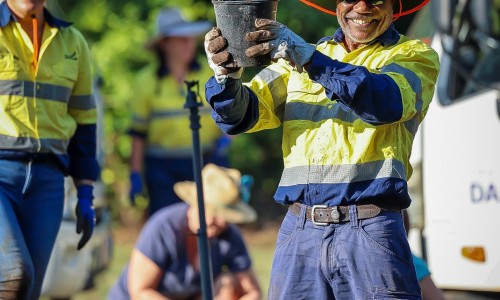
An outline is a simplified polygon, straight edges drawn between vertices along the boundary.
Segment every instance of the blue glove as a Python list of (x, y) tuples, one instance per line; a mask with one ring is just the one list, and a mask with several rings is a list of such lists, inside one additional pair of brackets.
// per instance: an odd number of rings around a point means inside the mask
[(232, 140), (230, 139), (232, 138), (227, 135), (223, 135), (217, 139), (213, 144), (214, 148), (212, 152), (211, 153), (210, 157), (208, 157), (208, 162), (215, 164), (219, 166), (229, 168), (230, 165), (229, 160), (229, 150)]
[(275, 60), (282, 58), (289, 62), (301, 72), (302, 68), (310, 59), (315, 51), (315, 46), (306, 42), (286, 26), (276, 21), (267, 19), (256, 19), (255, 24), (257, 31), (247, 33), (245, 39), (250, 42), (258, 42), (259, 44), (250, 47), (245, 50), (245, 54), (249, 57), (253, 57), (263, 55), (269, 53), (272, 59)]
[(231, 139), (230, 137), (226, 135), (222, 135), (222, 136), (218, 138), (215, 142), (215, 154), (218, 156), (222, 157), (227, 155), (231, 144)]
[(249, 175), (242, 175), (240, 181), (240, 194), (242, 199), (245, 203), (249, 203), (251, 194), (251, 189), (254, 183), (254, 179), (253, 176)]
[(130, 185), (129, 198), (132, 205), (133, 206), (135, 206), (135, 197), (137, 194), (141, 194), (143, 191), (143, 187), (141, 175), (136, 171), (132, 171), (130, 175)]
[(77, 197), (78, 201), (75, 210), (76, 215), (77, 219), (77, 225), (76, 230), (77, 234), (83, 233), (82, 237), (78, 243), (77, 250), (82, 249), (89, 240), (91, 238), (96, 221), (95, 212), (93, 206), (93, 186), (89, 185), (79, 185), (77, 188)]

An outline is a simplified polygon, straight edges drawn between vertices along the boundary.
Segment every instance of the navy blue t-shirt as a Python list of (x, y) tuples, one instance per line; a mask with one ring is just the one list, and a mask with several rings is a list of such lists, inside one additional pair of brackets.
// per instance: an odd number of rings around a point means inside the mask
[[(174, 299), (190, 299), (201, 292), (201, 283), (200, 274), (188, 260), (187, 255), (186, 242), (187, 236), (192, 234), (189, 230), (186, 217), (188, 206), (184, 203), (178, 203), (162, 209), (155, 213), (146, 224), (140, 235), (135, 247), (163, 270), (164, 274), (157, 289), (161, 294)], [(232, 272), (239, 272), (248, 270), (252, 264), (239, 229), (234, 225), (230, 224), (228, 228), (217, 237), (210, 240), (213, 273), (215, 278), (224, 270)], [(128, 265), (122, 273), (118, 281), (111, 289), (107, 299), (115, 300), (130, 299), (127, 284)]]

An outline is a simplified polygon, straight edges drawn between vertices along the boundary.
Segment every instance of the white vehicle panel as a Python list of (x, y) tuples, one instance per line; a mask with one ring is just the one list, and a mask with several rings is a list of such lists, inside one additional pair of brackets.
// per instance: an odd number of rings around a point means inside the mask
[[(439, 287), (443, 288), (500, 291), (500, 123), (497, 108), (498, 91), (491, 90), (472, 95), (468, 98), (448, 106), (441, 106), (435, 98), (423, 124), (423, 179), (425, 206), (425, 233), (429, 266), (434, 280)], [(477, 262), (464, 257), (461, 253), (464, 246), (482, 246), (485, 250), (486, 262)]]

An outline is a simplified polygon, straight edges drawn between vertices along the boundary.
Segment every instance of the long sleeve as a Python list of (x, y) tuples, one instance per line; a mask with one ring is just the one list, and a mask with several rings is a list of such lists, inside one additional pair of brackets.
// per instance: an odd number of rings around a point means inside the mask
[(219, 85), (213, 77), (206, 83), (206, 94), (207, 100), (213, 109), (213, 117), (220, 128), (228, 134), (236, 134), (244, 132), (255, 132), (257, 131), (276, 128), (280, 126), (284, 117), (284, 109), (287, 96), (287, 86), (290, 72), (293, 68), (282, 59), (261, 70), (250, 82), (242, 84), (240, 80), (229, 79), (225, 85)]
[(68, 112), (75, 120), (77, 124), (76, 130), (70, 141), (67, 151), (70, 159), (69, 174), (75, 179), (83, 179), (96, 180), (99, 172), (99, 167), (96, 158), (97, 139), (96, 132), (96, 128), (97, 114), (95, 100), (93, 94), (93, 90), (91, 66), (90, 53), (87, 45), (82, 36), (79, 47), (80, 57), (78, 68), (78, 78), (73, 89), (73, 92), (68, 105)]
[(333, 100), (337, 100), (351, 109), (362, 119), (370, 124), (377, 125), (406, 121), (425, 111), (433, 95), (427, 95), (426, 91), (431, 90), (437, 76), (438, 67), (435, 66), (438, 62), (436, 53), (427, 47), (418, 47), (420, 44), (414, 44), (414, 49), (404, 55), (397, 54), (384, 66), (378, 70), (369, 70), (365, 67), (344, 63), (331, 58), (317, 51), (315, 52), (307, 69), (311, 79), (321, 84), (325, 89), (327, 97)]
[(206, 84), (206, 100), (213, 109), (212, 116), (221, 130), (228, 134), (233, 135), (245, 132), (254, 126), (259, 119), (258, 104), (257, 96), (249, 89), (241, 84), (240, 80), (229, 79), (224, 86), (217, 83), (214, 77), (211, 77)]

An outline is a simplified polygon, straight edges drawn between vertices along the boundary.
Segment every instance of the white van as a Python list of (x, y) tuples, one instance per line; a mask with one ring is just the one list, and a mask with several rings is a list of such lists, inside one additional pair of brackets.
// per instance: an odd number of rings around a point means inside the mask
[(409, 210), (411, 224), (410, 243), (415, 254), (422, 256), (428, 263), (433, 279), (438, 287), (445, 289), (475, 291), (500, 292), (500, 87), (500, 2), (491, 0), (431, 0), (430, 4), (416, 16), (409, 33), (413, 37), (430, 37), (431, 46), (440, 54), (441, 69), (434, 98), (427, 115), (416, 136), (411, 161), (414, 168), (414, 174), (409, 183), (410, 192), (413, 202)]

